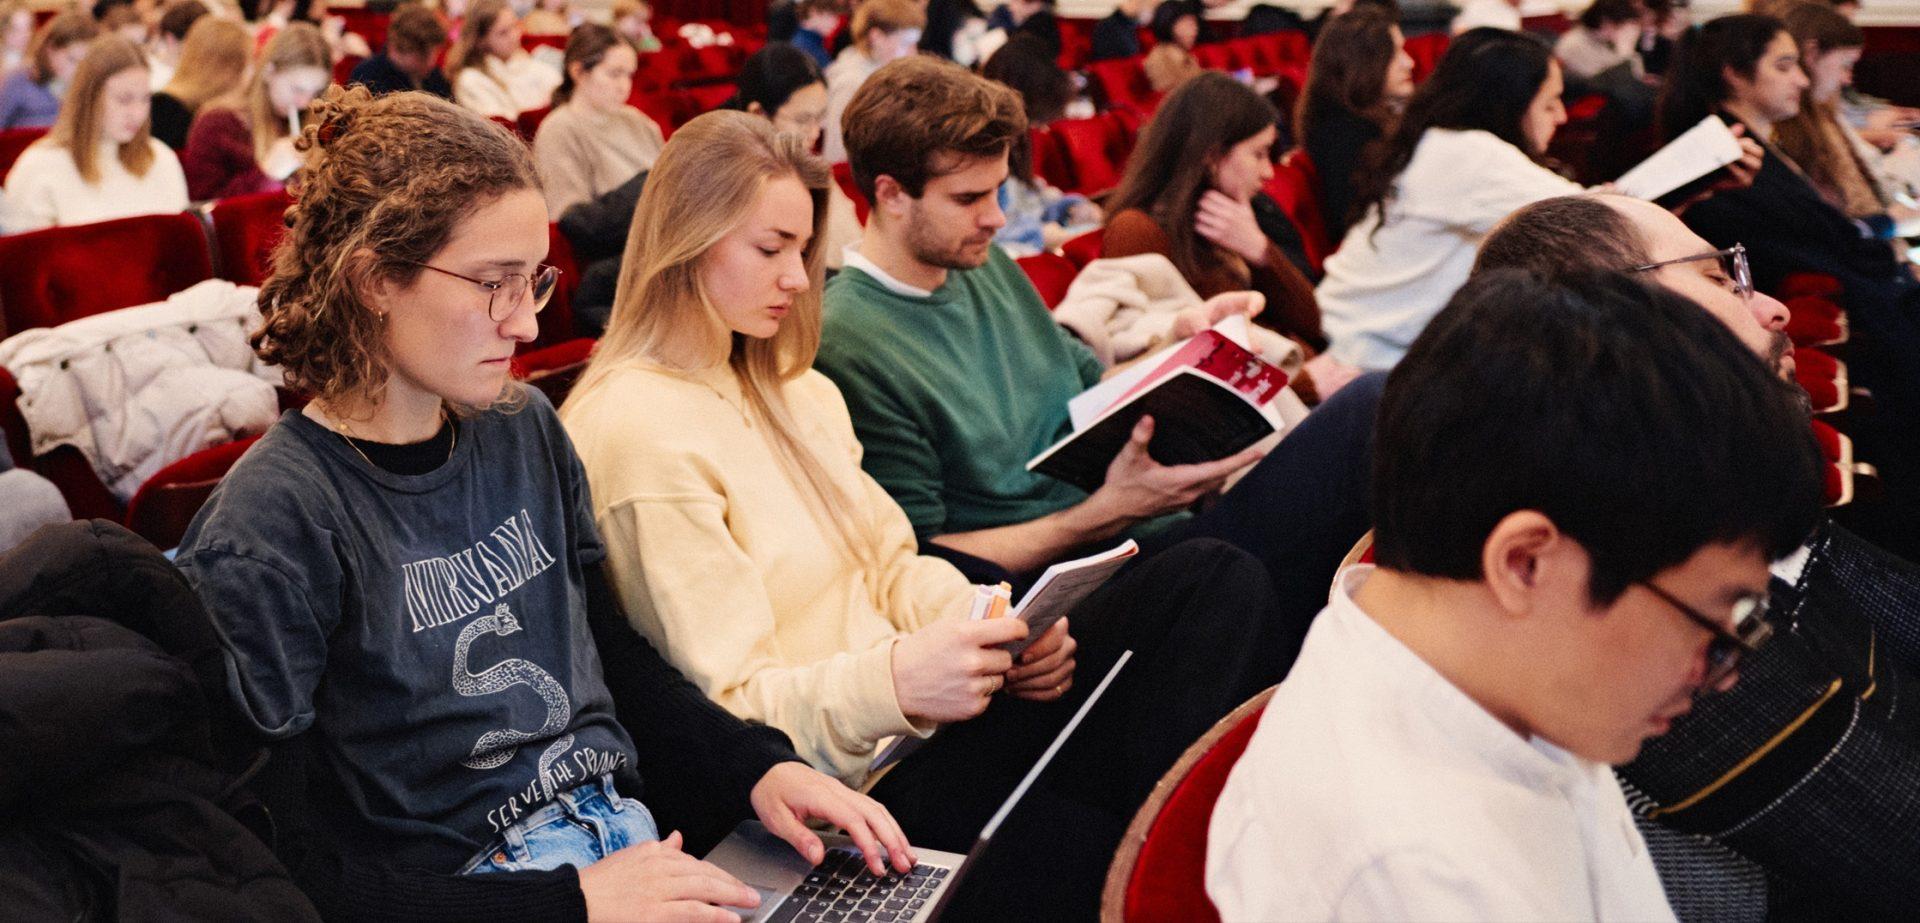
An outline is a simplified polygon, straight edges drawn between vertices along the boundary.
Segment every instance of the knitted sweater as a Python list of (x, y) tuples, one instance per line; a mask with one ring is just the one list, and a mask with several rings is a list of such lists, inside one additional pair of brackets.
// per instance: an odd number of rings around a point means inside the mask
[(159, 141), (149, 139), (155, 158), (143, 175), (134, 175), (120, 162), (115, 145), (105, 144), (96, 159), (100, 180), (90, 183), (81, 177), (69, 150), (45, 140), (33, 144), (20, 156), (6, 180), (4, 196), (0, 198), (0, 233), (18, 233), (52, 226), (82, 224), (140, 215), (184, 211), (188, 204), (187, 185), (175, 154)]
[(633, 178), (637, 173), (650, 170), (666, 141), (659, 126), (638, 110), (626, 105), (611, 113), (596, 112), (583, 105), (569, 102), (556, 107), (542, 122), (533, 146), (535, 159), (545, 190), (550, 215), (557, 219), (568, 207), (599, 197)]
[(642, 360), (625, 366), (569, 404), (562, 418), (584, 462), (613, 583), (634, 626), (711, 697), (744, 719), (763, 722), (788, 734), (808, 762), (857, 786), (880, 743), (896, 735), (929, 733), (934, 725), (911, 721), (902, 713), (893, 684), (891, 653), (894, 639), (933, 621), (965, 613), (972, 587), (949, 563), (918, 554), (911, 527), (898, 506), (859, 466), (861, 450), (838, 390), (815, 371), (784, 385), (783, 395), (801, 437), (841, 495), (832, 514), (849, 536), (871, 552), (864, 565), (843, 551), (839, 530), (816, 514), (807, 484), (782, 462), (763, 420), (749, 410), (736, 375), (727, 366), (682, 373)]

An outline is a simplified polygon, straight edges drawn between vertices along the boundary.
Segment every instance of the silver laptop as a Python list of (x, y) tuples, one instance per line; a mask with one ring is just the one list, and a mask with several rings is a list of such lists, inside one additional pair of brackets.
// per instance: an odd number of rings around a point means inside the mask
[(1111, 684), (1133, 653), (1125, 650), (984, 827), (967, 855), (917, 849), (919, 862), (910, 873), (874, 877), (854, 842), (842, 835), (822, 835), (827, 857), (819, 866), (809, 866), (790, 845), (767, 831), (757, 820), (743, 822), (704, 858), (758, 891), (761, 904), (742, 919), (750, 923), (816, 923), (822, 921), (897, 923), (928, 923), (939, 918), (969, 864), (981, 856), (993, 835)]

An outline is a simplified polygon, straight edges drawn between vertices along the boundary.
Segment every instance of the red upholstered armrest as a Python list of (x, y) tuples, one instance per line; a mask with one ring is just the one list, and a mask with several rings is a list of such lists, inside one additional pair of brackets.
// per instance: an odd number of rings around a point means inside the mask
[(1212, 812), (1228, 776), (1253, 735), (1265, 707), (1263, 703), (1222, 735), (1190, 768), (1168, 798), (1148, 832), (1125, 892), (1126, 920), (1130, 923), (1217, 923), (1220, 916), (1203, 891), (1208, 831)]

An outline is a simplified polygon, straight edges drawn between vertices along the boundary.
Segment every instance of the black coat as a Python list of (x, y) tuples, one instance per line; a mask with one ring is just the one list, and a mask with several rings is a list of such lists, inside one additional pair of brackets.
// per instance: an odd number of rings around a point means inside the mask
[(216, 743), (227, 729), (223, 669), (212, 625), (185, 581), (151, 545), (115, 524), (96, 520), (47, 527), (0, 559), (0, 917), (11, 920), (138, 920), (309, 921), (319, 917), (267, 847), (237, 816), (260, 817), (237, 792), (241, 778), (228, 765), (245, 763), (245, 754), (223, 756)]

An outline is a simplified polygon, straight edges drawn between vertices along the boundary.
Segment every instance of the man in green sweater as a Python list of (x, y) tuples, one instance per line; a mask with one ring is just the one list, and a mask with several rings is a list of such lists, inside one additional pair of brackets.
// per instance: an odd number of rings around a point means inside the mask
[(1070, 431), (1066, 402), (1099, 379), (1104, 371), (1088, 348), (1052, 321), (1038, 294), (1016, 264), (990, 242), (1005, 220), (996, 200), (1012, 143), (1028, 129), (1017, 94), (944, 61), (921, 56), (890, 63), (874, 74), (849, 104), (842, 125), (854, 178), (873, 205), (862, 241), (846, 251), (846, 268), (826, 287), (824, 329), (816, 366), (841, 388), (863, 447), (865, 468), (905, 510), (921, 542), (944, 547), (1018, 573), (1030, 573), (1087, 547), (1134, 533), (1149, 552), (1183, 538), (1212, 536), (1240, 546), (1266, 562), (1284, 606), (1303, 624), (1324, 602), (1334, 566), (1366, 529), (1365, 489), (1373, 407), (1381, 380), (1363, 378), (1350, 399), (1330, 401), (1205, 515), (1177, 521), (1196, 502), (1219, 491), (1228, 476), (1262, 459), (1256, 449), (1203, 465), (1158, 465), (1147, 452), (1154, 422), (1144, 419), (1093, 494), (1025, 469), (1026, 462)]

